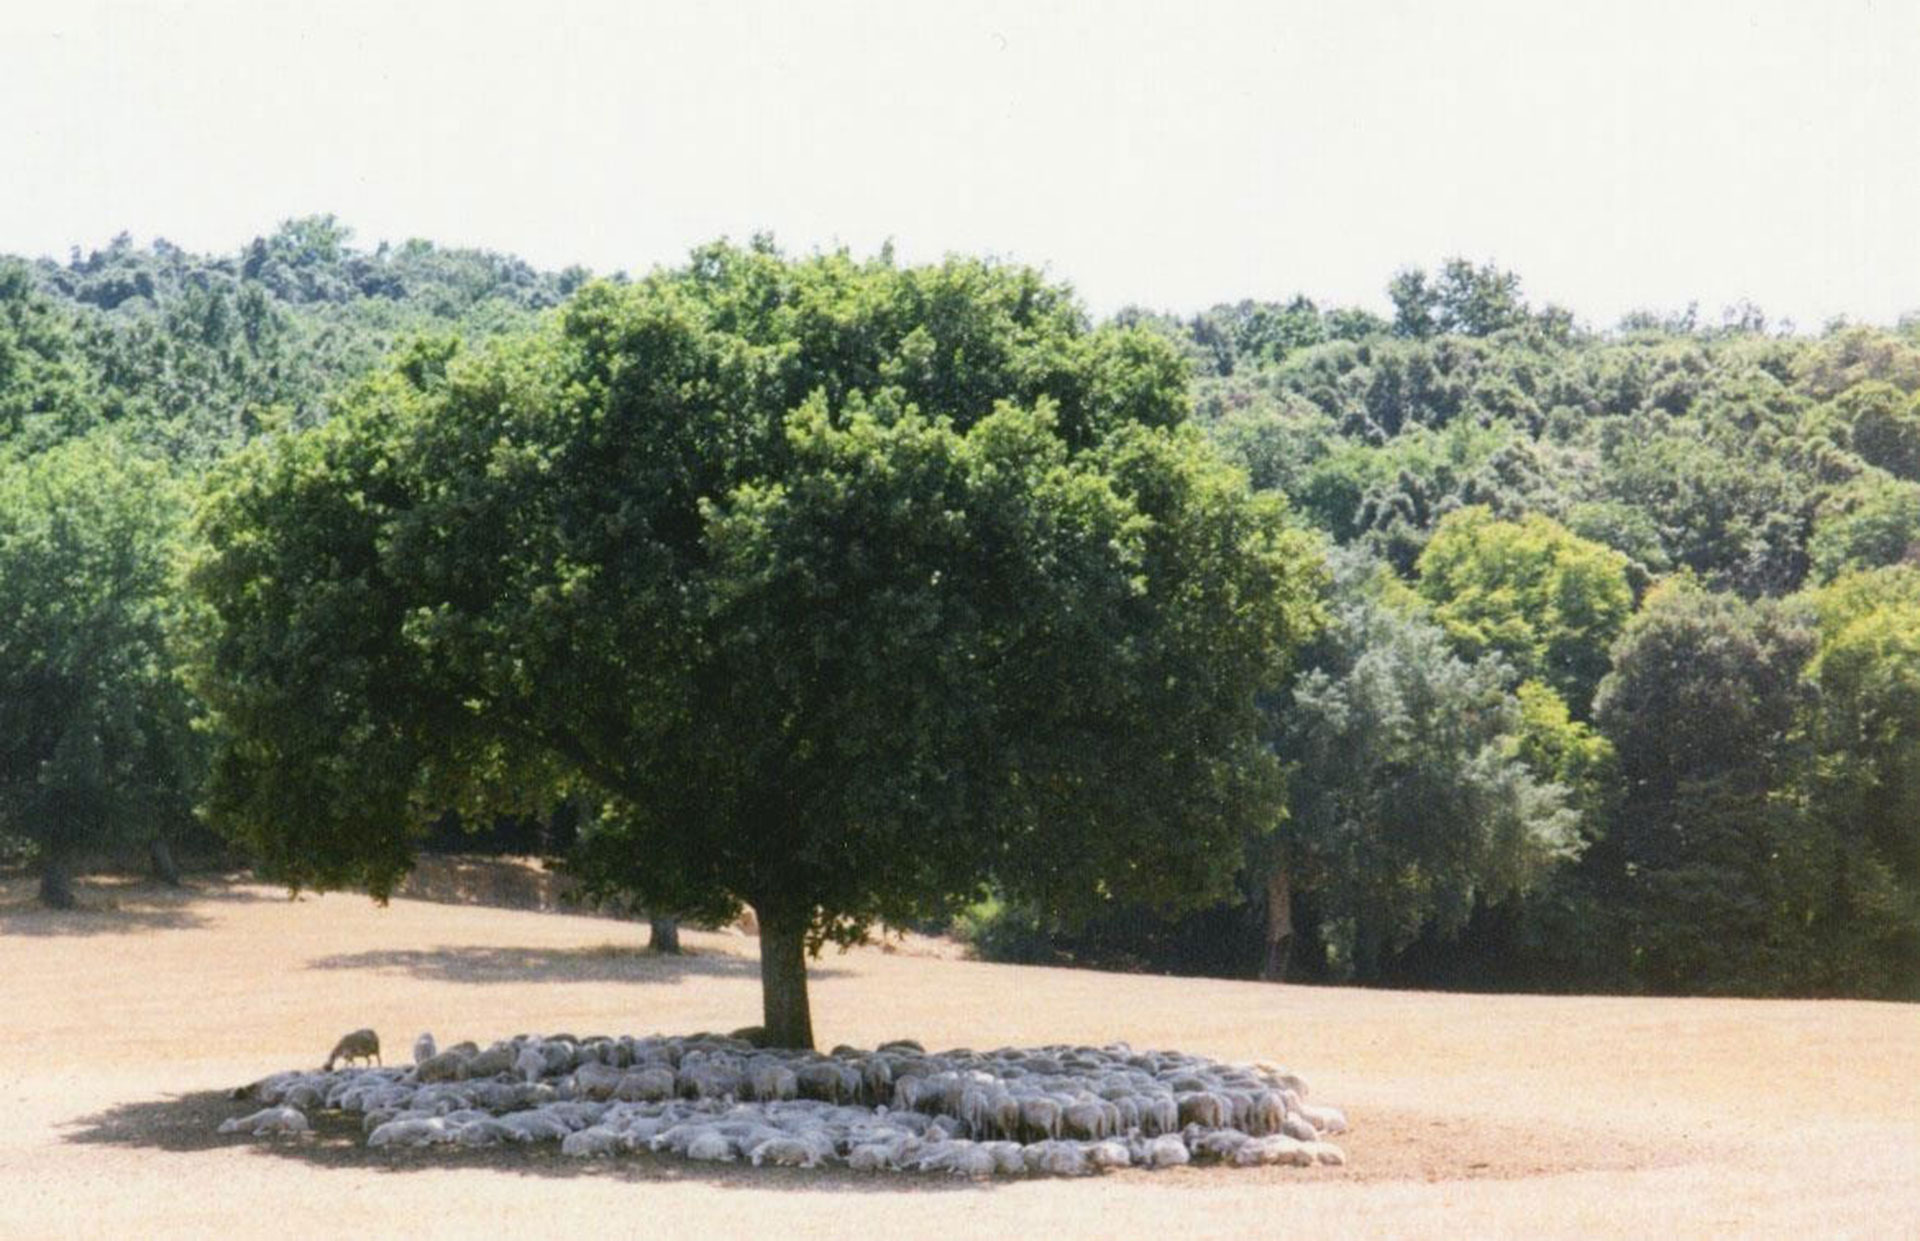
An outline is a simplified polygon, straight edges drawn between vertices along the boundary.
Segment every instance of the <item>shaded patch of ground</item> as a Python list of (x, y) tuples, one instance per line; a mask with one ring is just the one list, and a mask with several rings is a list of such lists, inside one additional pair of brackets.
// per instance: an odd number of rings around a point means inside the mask
[(244, 902), (270, 899), (262, 891), (236, 886), (233, 876), (211, 876), (189, 880), (176, 888), (153, 880), (95, 875), (75, 882), (76, 909), (52, 910), (38, 902), (38, 878), (18, 872), (0, 877), (0, 935), (43, 936), (108, 936), (150, 931), (204, 928), (211, 920), (205, 907), (211, 902)]
[(80, 1145), (103, 1145), (188, 1153), (242, 1147), (265, 1158), (288, 1160), (319, 1168), (366, 1170), (384, 1173), (414, 1173), (455, 1168), (478, 1168), (540, 1178), (605, 1178), (636, 1183), (689, 1182), (723, 1188), (748, 1186), (801, 1191), (868, 1192), (989, 1190), (996, 1182), (972, 1182), (931, 1174), (862, 1175), (843, 1168), (804, 1169), (693, 1161), (675, 1156), (634, 1153), (607, 1159), (581, 1159), (559, 1155), (557, 1142), (475, 1149), (449, 1145), (424, 1148), (369, 1149), (359, 1116), (323, 1112), (311, 1113), (315, 1130), (306, 1136), (265, 1139), (216, 1132), (221, 1121), (258, 1110), (258, 1102), (234, 1102), (225, 1091), (203, 1091), (117, 1106), (66, 1125), (63, 1141)]
[[(575, 948), (472, 946), (443, 946), (431, 949), (386, 949), (334, 955), (307, 961), (307, 969), (395, 972), (419, 979), (473, 985), (594, 983), (676, 983), (699, 977), (718, 976), (759, 979), (758, 959), (697, 950), (663, 956), (642, 948), (607, 944)], [(808, 971), (812, 978), (831, 978), (841, 971), (816, 964)]]

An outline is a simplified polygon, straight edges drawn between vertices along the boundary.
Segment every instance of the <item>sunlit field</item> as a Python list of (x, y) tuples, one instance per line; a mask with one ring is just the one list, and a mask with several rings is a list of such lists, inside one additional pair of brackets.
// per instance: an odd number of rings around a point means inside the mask
[(79, 913), (41, 911), (21, 879), (0, 895), (0, 1083), (9, 1119), (0, 1129), (0, 1233), (9, 1236), (405, 1235), (858, 1235), (875, 1236), (1416, 1234), (1911, 1235), (1920, 1227), (1920, 1013), (1910, 1006), (1867, 1003), (1479, 996), (1297, 987), (986, 965), (919, 943), (829, 953), (815, 965), (813, 1003), (821, 1046), (913, 1037), (931, 1047), (1114, 1041), (1285, 1063), (1352, 1119), (1347, 1167), (1125, 1171), (1082, 1180), (990, 1181), (689, 1164), (661, 1156), (575, 1162), (545, 1149), (470, 1153), (369, 1151), (338, 1128), (285, 1142), (216, 1136), (217, 1123), (250, 1107), (225, 1092), (276, 1069), (318, 1065), (341, 1032), (371, 1025), (401, 1061), (418, 1032), (484, 1041), (518, 1032), (637, 1033), (732, 1029), (759, 1016), (756, 941), (739, 933), (686, 933), (690, 956), (670, 961), (643, 953), (644, 926), (573, 915), (339, 895), (291, 900), (272, 888), (203, 879), (181, 894), (142, 884), (87, 883)]

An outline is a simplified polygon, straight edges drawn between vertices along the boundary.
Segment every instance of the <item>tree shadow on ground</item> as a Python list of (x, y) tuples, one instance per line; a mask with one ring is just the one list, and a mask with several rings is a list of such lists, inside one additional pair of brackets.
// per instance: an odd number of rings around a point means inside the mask
[(291, 1160), (317, 1168), (404, 1174), (449, 1169), (488, 1168), (510, 1175), (547, 1178), (598, 1177), (633, 1183), (695, 1183), (723, 1189), (763, 1189), (814, 1193), (985, 1192), (997, 1186), (993, 1181), (969, 1182), (935, 1174), (868, 1175), (835, 1168), (808, 1169), (696, 1162), (669, 1155), (634, 1153), (607, 1159), (577, 1159), (559, 1155), (557, 1142), (486, 1149), (448, 1147), (396, 1150), (367, 1148), (359, 1117), (327, 1112), (314, 1117), (314, 1132), (301, 1137), (268, 1139), (216, 1132), (220, 1122), (258, 1110), (258, 1102), (234, 1100), (222, 1091), (199, 1091), (156, 1100), (128, 1103), (68, 1123), (62, 1141), (189, 1154), (245, 1145), (261, 1157)]
[(273, 899), (269, 893), (237, 887), (233, 876), (210, 877), (205, 880), (189, 880), (177, 888), (150, 880), (126, 880), (95, 876), (75, 883), (78, 907), (70, 910), (51, 910), (38, 902), (36, 877), (12, 875), (0, 879), (0, 935), (56, 937), (119, 935), (152, 931), (196, 929), (208, 925), (212, 919), (195, 907), (212, 902), (246, 902)]
[[(663, 984), (703, 977), (759, 978), (758, 958), (710, 952), (659, 954), (640, 948), (609, 944), (583, 948), (448, 946), (419, 950), (380, 950), (333, 955), (308, 961), (306, 968), (324, 970), (365, 970), (400, 973), (424, 980), (475, 985), (542, 983), (606, 983)], [(830, 978), (845, 972), (812, 964), (808, 972), (811, 979)]]

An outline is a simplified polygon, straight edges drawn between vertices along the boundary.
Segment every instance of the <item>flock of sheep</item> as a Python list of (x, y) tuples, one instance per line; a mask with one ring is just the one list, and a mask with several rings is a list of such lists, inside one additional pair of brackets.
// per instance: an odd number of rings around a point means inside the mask
[(323, 1070), (281, 1072), (234, 1093), (268, 1106), (220, 1125), (220, 1132), (268, 1136), (306, 1133), (315, 1109), (359, 1115), (371, 1147), (484, 1146), (558, 1140), (563, 1156), (590, 1157), (652, 1150), (699, 1160), (879, 1171), (945, 1172), (970, 1177), (1035, 1174), (1074, 1175), (1132, 1166), (1159, 1168), (1206, 1160), (1239, 1166), (1344, 1164), (1342, 1150), (1324, 1139), (1347, 1129), (1339, 1110), (1307, 1103), (1305, 1082), (1272, 1064), (1229, 1065), (1175, 1052), (1136, 1052), (1125, 1045), (928, 1053), (912, 1040), (888, 1043), (871, 1052), (842, 1047), (829, 1054), (760, 1049), (741, 1039), (711, 1035), (630, 1037), (517, 1036), (483, 1049), (470, 1041), (439, 1051), (429, 1035), (420, 1036), (413, 1066), (334, 1067), (336, 1061), (379, 1060), (375, 1032), (362, 1029), (343, 1038)]

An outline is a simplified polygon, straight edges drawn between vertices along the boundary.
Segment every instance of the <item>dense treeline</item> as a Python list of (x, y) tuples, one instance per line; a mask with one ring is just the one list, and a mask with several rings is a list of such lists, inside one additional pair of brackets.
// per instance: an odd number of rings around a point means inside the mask
[(989, 953), (1140, 966), (1463, 986), (1915, 996), (1920, 985), (1920, 659), (1920, 321), (1891, 330), (1838, 323), (1814, 337), (1773, 334), (1751, 306), (1708, 328), (1694, 315), (1635, 315), (1608, 333), (1580, 332), (1564, 312), (1527, 306), (1512, 274), (1459, 261), (1394, 279), (1392, 320), (1294, 301), (1223, 306), (1188, 320), (1134, 311), (1120, 317), (1164, 333), (1190, 357), (1197, 418), (1258, 485), (1282, 492), (1331, 545), (1333, 619), (1289, 688), (1270, 699), (1276, 747), (1291, 764), (1289, 815), (1243, 880), (1243, 900), (1173, 926), (1129, 908), (1070, 928), (1033, 909), (986, 905), (973, 929)]
[[(937, 411), (1012, 396), (1039, 409), (1076, 454), (1109, 432), (1074, 430), (1078, 394), (1122, 383), (1157, 392), (1184, 368), (1191, 424), (1316, 539), (1326, 568), (1317, 628), (1279, 684), (1250, 685), (1285, 777), (1285, 817), (1248, 828), (1236, 851), (1235, 898), (1183, 917), (1113, 898), (1064, 922), (1048, 901), (995, 892), (962, 920), (987, 954), (1221, 973), (1466, 986), (1914, 996), (1920, 989), (1920, 323), (1779, 334), (1748, 306), (1709, 326), (1694, 315), (1640, 315), (1598, 333), (1526, 300), (1513, 274), (1460, 261), (1392, 279), (1390, 318), (1308, 301), (1225, 305), (1188, 319), (1130, 310), (1093, 335), (1070, 300), (1020, 275), (888, 284), (887, 265), (787, 271), (759, 249), (706, 251), (660, 304), (705, 304), (702, 332), (741, 333), (786, 385), (741, 396), (742, 407), (798, 405), (845, 373)], [(116, 242), (66, 263), (0, 262), (0, 835), (44, 861), (57, 900), (66, 862), (105, 841), (189, 836), (211, 753), (185, 669), (231, 636), (180, 579), (207, 527), (190, 517), (213, 478), (230, 480), (337, 415), (371, 428), (441, 391), (483, 340), (535, 341), (587, 281), (586, 272), (540, 273), (509, 257), (415, 243), (362, 251), (330, 217), (297, 221), (227, 257)], [(795, 460), (837, 479), (861, 453), (991, 462), (990, 449), (848, 429), (829, 390), (830, 422)], [(403, 461), (315, 456), (314, 528), (359, 528)], [(739, 510), (732, 539), (800, 538), (775, 510), (772, 490)], [(541, 391), (552, 377), (530, 361), (494, 373), (500, 392)], [(581, 333), (622, 310), (591, 299), (566, 312)], [(374, 658), (312, 634), (311, 658)], [(506, 416), (458, 383), (474, 425)], [(1119, 395), (1108, 420), (1173, 407)], [(701, 385), (743, 383), (720, 353)], [(362, 601), (334, 595), (320, 605), (352, 617)], [(404, 865), (406, 839), (375, 869)], [(372, 787), (366, 764), (340, 778)]]

